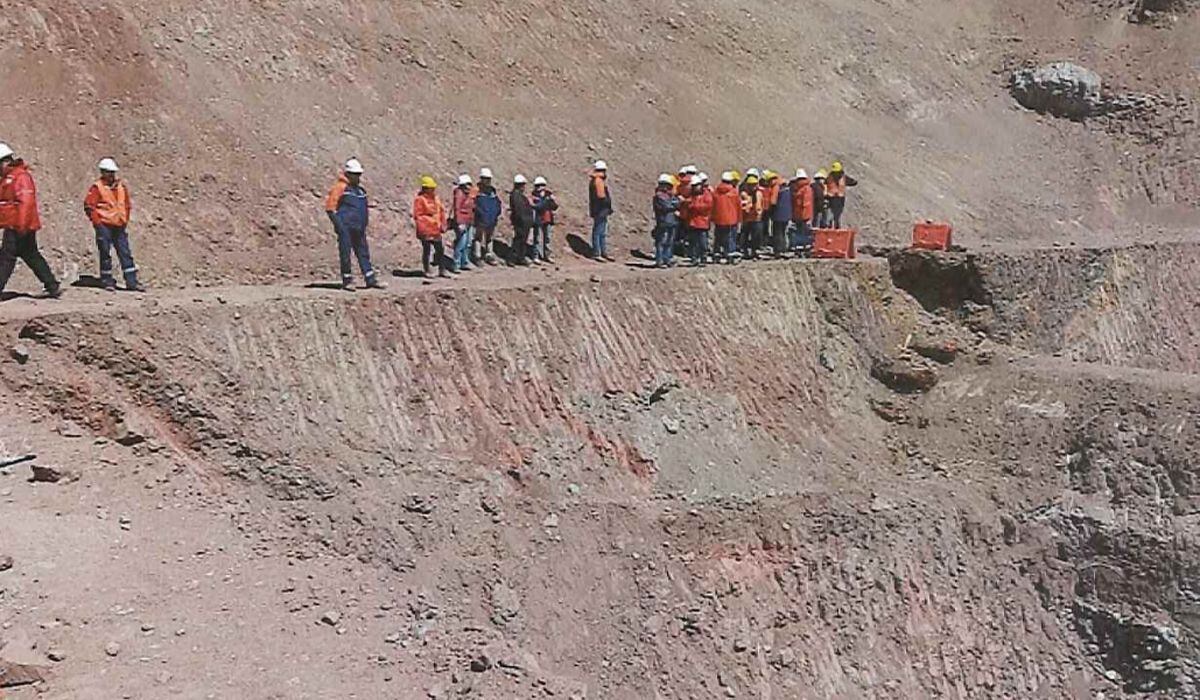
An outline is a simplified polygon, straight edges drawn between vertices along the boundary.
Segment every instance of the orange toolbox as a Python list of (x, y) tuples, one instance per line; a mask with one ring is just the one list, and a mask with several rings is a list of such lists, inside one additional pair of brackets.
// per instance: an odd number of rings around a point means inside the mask
[(815, 229), (814, 234), (814, 241), (811, 254), (815, 258), (833, 258), (852, 259), (856, 257), (855, 241), (856, 231), (852, 229)]
[(912, 248), (945, 251), (950, 250), (952, 243), (952, 226), (948, 223), (925, 221), (914, 224)]

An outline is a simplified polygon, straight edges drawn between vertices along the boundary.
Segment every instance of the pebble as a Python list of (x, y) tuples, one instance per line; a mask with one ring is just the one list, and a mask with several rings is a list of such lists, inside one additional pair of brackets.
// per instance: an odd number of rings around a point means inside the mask
[(341, 619), (341, 615), (336, 611), (326, 611), (320, 618), (321, 622), (330, 626), (337, 626)]
[(60, 662), (66, 660), (66, 654), (62, 650), (53, 648), (47, 651), (47, 658), (54, 662)]
[(119, 643), (113, 641), (105, 645), (104, 650), (105, 654), (110, 657), (115, 657), (120, 654), (121, 648)]

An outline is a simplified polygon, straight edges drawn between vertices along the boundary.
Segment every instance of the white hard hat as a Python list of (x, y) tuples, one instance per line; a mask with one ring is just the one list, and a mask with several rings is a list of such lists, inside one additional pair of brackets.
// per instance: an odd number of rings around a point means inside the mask
[(696, 176), (695, 180), (696, 182), (705, 183), (709, 180), (708, 174), (701, 172)]
[(479, 175), (480, 179), (489, 179), (493, 178), (493, 174), (490, 168), (485, 167), (481, 169)]
[(658, 184), (675, 184), (672, 176), (666, 173), (664, 173), (659, 176), (657, 180)]
[(472, 179), (470, 175), (465, 173), (460, 175), (457, 181), (458, 185), (463, 185), (472, 184)]
[(721, 174), (721, 180), (724, 182), (733, 182), (734, 179), (732, 171), (726, 171)]
[(344, 169), (347, 174), (362, 174), (364, 171), (362, 164), (356, 158), (350, 158), (345, 164)]
[(539, 176), (535, 178), (533, 184), (536, 186), (544, 186), (548, 184), (546, 177)]
[(749, 168), (746, 172), (746, 177), (760, 177), (761, 175), (760, 171), (756, 168)]
[(525, 184), (528, 182), (526, 177), (522, 174), (518, 174), (514, 177), (513, 182), (515, 184)]
[(115, 173), (119, 171), (119, 169), (114, 159), (110, 158), (103, 158), (98, 165), (98, 169), (103, 172), (110, 172)]
[(607, 171), (607, 163), (603, 160), (597, 160), (594, 165), (594, 169), (597, 171)]
[(0, 159), (9, 158), (15, 156), (14, 152), (10, 146), (5, 143), (0, 143)]
[(808, 175), (805, 169), (801, 168), (796, 171), (795, 175), (795, 179), (807, 179)]
[(698, 167), (694, 165), (690, 165), (685, 167), (684, 172), (685, 174), (694, 175), (698, 174)]

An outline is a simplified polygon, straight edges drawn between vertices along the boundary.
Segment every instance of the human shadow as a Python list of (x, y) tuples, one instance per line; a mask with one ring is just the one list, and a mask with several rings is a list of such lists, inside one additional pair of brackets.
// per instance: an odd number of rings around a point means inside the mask
[(594, 257), (595, 252), (590, 243), (586, 241), (581, 237), (575, 234), (567, 234), (566, 240), (573, 253), (577, 255), (589, 258)]

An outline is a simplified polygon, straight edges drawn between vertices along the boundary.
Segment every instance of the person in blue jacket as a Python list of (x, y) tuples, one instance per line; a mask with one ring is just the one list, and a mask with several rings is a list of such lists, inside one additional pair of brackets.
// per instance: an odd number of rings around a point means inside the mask
[(502, 213), (502, 201), (492, 182), (493, 173), (490, 169), (485, 167), (480, 170), (478, 192), (475, 202), (475, 209), (476, 245), (480, 247), (473, 254), (475, 264), (479, 264), (481, 260), (489, 265), (499, 264), (493, 252), (493, 242), (494, 234)]
[(653, 208), (655, 219), (654, 239), (655, 247), (655, 268), (664, 268), (673, 266), (674, 246), (679, 224), (679, 208), (682, 200), (675, 193), (676, 181), (671, 175), (663, 173), (659, 178), (653, 201)]

